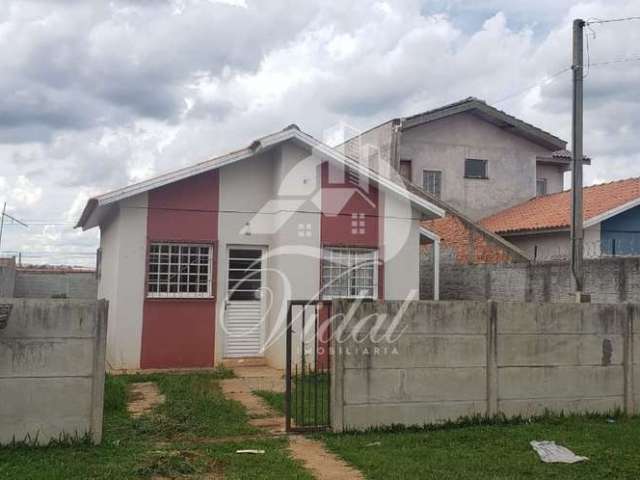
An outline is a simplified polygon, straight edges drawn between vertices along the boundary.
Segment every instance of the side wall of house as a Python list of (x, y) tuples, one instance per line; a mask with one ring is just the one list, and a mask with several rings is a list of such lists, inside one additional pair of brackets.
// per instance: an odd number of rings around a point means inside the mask
[(640, 255), (640, 206), (638, 206), (626, 211), (606, 220), (601, 223), (602, 247), (607, 254), (613, 254), (615, 240), (615, 255)]
[(546, 194), (549, 194), (561, 192), (564, 188), (564, 170), (562, 166), (545, 164), (538, 162), (536, 172), (536, 179), (545, 179), (547, 189)]
[[(442, 172), (441, 198), (474, 220), (482, 218), (531, 198), (536, 195), (536, 156), (549, 154), (548, 150), (468, 113), (461, 113), (401, 132), (400, 158), (412, 160), (413, 182), (422, 186), (423, 170), (437, 170)], [(488, 160), (488, 179), (464, 179), (464, 167), (466, 158)]]
[[(570, 248), (569, 231), (562, 231), (560, 232), (554, 232), (535, 234), (505, 236), (506, 239), (527, 254), (528, 258), (532, 260), (550, 260), (565, 259), (569, 257)], [(586, 228), (584, 231), (584, 254), (585, 258), (595, 258), (599, 257), (601, 252), (600, 245), (600, 224)]]
[(143, 305), (144, 298), (147, 221), (148, 195), (144, 193), (122, 201), (112, 218), (101, 226), (101, 276), (98, 288), (98, 298), (109, 300), (109, 322), (107, 334), (107, 366), (113, 369), (134, 369), (140, 367)]

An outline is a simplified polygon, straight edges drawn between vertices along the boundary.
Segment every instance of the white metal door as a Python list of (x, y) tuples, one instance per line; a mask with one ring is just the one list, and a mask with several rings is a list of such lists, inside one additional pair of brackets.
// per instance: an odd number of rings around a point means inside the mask
[(225, 357), (249, 357), (262, 355), (262, 301), (261, 297), (263, 277), (263, 248), (253, 248), (239, 247), (229, 249), (227, 276), (227, 287), (225, 321), (226, 338)]

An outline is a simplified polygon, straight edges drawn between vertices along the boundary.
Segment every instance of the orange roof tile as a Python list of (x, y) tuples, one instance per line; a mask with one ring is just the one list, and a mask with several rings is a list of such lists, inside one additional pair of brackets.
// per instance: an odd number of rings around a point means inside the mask
[[(564, 228), (568, 228), (570, 224), (571, 201), (570, 190), (534, 198), (528, 201), (497, 213), (482, 220), (480, 224), (489, 230), (497, 233)], [(640, 177), (591, 186), (583, 188), (584, 220), (586, 221), (632, 201), (640, 198)]]

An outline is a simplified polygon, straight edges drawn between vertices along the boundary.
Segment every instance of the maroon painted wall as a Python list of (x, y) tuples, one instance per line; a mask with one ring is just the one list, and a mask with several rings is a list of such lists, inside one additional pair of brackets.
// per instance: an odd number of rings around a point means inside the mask
[[(321, 223), (321, 247), (336, 246), (377, 248), (380, 261), (383, 257), (383, 234), (382, 201), (383, 195), (379, 194), (378, 187), (366, 178), (358, 185), (348, 182), (343, 168), (337, 165), (324, 162), (321, 167), (321, 180), (322, 184), (321, 199), (322, 206)], [(384, 266), (381, 261), (378, 271), (378, 295), (379, 299), (384, 299)], [(358, 223), (354, 232), (353, 218), (351, 214), (364, 214), (364, 232), (360, 231)]]
[[(174, 299), (166, 298), (144, 298), (141, 361), (141, 368), (181, 368), (210, 367), (214, 365), (215, 316), (216, 304), (215, 298)], [(216, 289), (219, 191), (219, 171), (211, 171), (150, 191), (148, 199), (147, 244), (156, 241), (213, 244), (212, 291), (215, 296)]]

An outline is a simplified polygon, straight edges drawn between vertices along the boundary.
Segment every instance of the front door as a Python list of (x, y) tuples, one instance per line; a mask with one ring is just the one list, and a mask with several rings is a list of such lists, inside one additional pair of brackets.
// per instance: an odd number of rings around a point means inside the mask
[(263, 249), (259, 247), (235, 247), (229, 249), (227, 277), (227, 287), (225, 321), (225, 357), (250, 357), (262, 355), (262, 284), (264, 280)]

